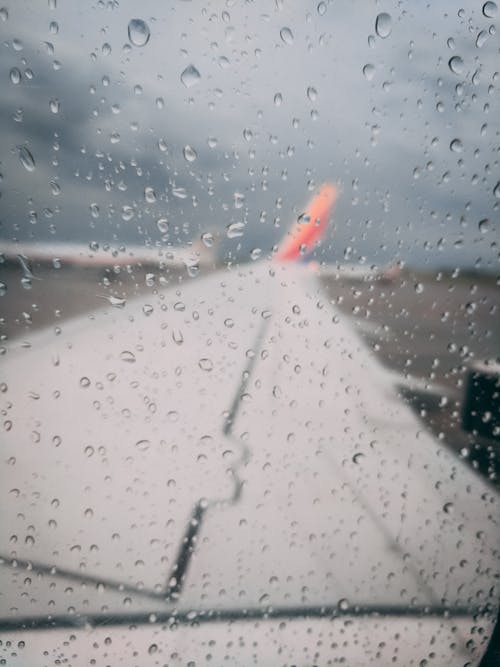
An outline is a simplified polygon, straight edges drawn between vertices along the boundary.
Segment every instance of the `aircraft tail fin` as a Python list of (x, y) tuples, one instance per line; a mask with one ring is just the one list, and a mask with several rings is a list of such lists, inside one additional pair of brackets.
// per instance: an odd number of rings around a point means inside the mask
[(312, 198), (304, 212), (293, 225), (291, 229), (282, 241), (275, 256), (276, 261), (284, 262), (295, 260), (308, 253), (313, 249), (315, 244), (323, 235), (327, 227), (331, 211), (339, 193), (337, 185), (327, 183), (322, 185), (316, 195)]

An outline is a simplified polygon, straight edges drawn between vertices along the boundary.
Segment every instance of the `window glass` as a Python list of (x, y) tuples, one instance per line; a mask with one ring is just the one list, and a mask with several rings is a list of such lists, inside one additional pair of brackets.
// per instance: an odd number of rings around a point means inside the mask
[(0, 663), (11, 665), (201, 665), (205, 664), (492, 665), (497, 628), (500, 533), (498, 522), (500, 312), (498, 308), (499, 142), (500, 131), (498, 9), (496, 3), (318, 1), (226, 2), (99, 0), (0, 1), (0, 349)]

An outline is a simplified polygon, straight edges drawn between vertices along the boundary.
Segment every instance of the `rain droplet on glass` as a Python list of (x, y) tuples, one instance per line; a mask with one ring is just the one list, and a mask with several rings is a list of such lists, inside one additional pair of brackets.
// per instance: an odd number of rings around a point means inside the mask
[(183, 150), (183, 155), (185, 160), (189, 162), (194, 162), (197, 158), (197, 153), (190, 145), (186, 145)]
[(214, 238), (212, 233), (208, 232), (204, 232), (201, 236), (201, 239), (203, 243), (206, 247), (212, 247), (214, 242)]
[(22, 164), (26, 170), (30, 172), (34, 171), (35, 167), (35, 161), (30, 151), (24, 146), (19, 146), (18, 148), (19, 154), (19, 158)]
[(243, 232), (245, 225), (243, 222), (236, 222), (229, 225), (226, 229), (226, 233), (227, 237), (231, 239), (236, 238), (243, 236)]
[(491, 228), (489, 219), (482, 219), (478, 224), (478, 228), (481, 233), (485, 234), (489, 232)]
[(292, 45), (294, 41), (294, 39), (292, 31), (287, 27), (283, 27), (280, 31), (280, 35), (281, 39), (284, 43), (288, 45)]
[(392, 19), (390, 14), (384, 12), (379, 14), (376, 18), (375, 25), (375, 30), (378, 36), (384, 39), (390, 35), (392, 31)]
[(141, 19), (132, 19), (128, 25), (128, 36), (130, 41), (134, 46), (141, 47), (146, 45), (150, 38), (150, 31), (148, 25)]
[(185, 68), (181, 74), (180, 79), (183, 84), (186, 88), (190, 88), (195, 85), (200, 81), (201, 77), (200, 73), (193, 65), (189, 65), (189, 66)]
[(10, 71), (10, 80), (14, 85), (18, 85), (21, 81), (21, 74), (20, 70), (16, 67), (13, 67)]
[(207, 371), (211, 371), (213, 368), (213, 363), (211, 359), (207, 358), (203, 358), (199, 360), (199, 366), (202, 370)]
[(462, 58), (459, 56), (454, 56), (448, 60), (448, 65), (451, 72), (458, 75), (462, 73), (463, 72), (464, 64)]
[(169, 223), (167, 219), (168, 218), (159, 218), (156, 223), (158, 230), (162, 233), (167, 233), (169, 228)]
[(313, 102), (316, 101), (317, 97), (317, 90), (313, 87), (311, 86), (307, 88), (307, 96), (309, 100)]
[(482, 48), (482, 47), (486, 42), (488, 40), (489, 36), (488, 32), (484, 30), (483, 30), (478, 33), (478, 34), (476, 38), (476, 42), (475, 43), (477, 48)]
[(368, 81), (370, 81), (373, 79), (375, 72), (375, 68), (373, 64), (372, 64), (367, 63), (363, 68), (363, 74)]
[(489, 1), (485, 3), (484, 4), (482, 10), (484, 16), (488, 18), (493, 18), (496, 16), (497, 12), (497, 6), (495, 2)]

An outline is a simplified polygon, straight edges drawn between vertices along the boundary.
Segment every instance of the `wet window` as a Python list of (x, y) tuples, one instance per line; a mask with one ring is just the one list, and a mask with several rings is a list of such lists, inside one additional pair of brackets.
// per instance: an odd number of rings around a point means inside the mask
[(500, 392), (499, 227), (500, 48), (497, 3), (320, 1), (226, 2), (98, 0), (90, 2), (0, 1), (0, 435), (0, 664), (11, 665), (353, 665), (495, 665), (498, 657)]

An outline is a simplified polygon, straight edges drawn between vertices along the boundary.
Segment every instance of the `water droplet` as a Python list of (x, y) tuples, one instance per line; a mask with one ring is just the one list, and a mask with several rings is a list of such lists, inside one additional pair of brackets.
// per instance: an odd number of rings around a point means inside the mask
[(168, 218), (161, 218), (157, 220), (156, 224), (159, 231), (163, 234), (168, 232), (169, 227), (169, 223), (167, 219)]
[(13, 67), (10, 71), (10, 78), (11, 82), (15, 85), (19, 84), (21, 81), (21, 74), (20, 70), (16, 67)]
[(161, 152), (165, 152), (168, 150), (168, 146), (166, 141), (162, 138), (161, 137), (158, 141), (158, 147)]
[(35, 167), (35, 161), (30, 151), (24, 146), (19, 146), (18, 148), (20, 160), (25, 169), (30, 172), (34, 171)]
[(134, 210), (131, 206), (125, 205), (122, 207), (122, 211), (121, 216), (124, 221), (130, 221), (134, 216)]
[(110, 304), (113, 307), (121, 309), (125, 307), (126, 303), (126, 299), (118, 297), (112, 296), (104, 296), (98, 295), (100, 299), (101, 298), (107, 300)]
[(322, 1), (317, 6), (317, 13), (321, 16), (325, 15), (327, 8), (326, 3)]
[(233, 197), (234, 209), (239, 209), (243, 207), (245, 200), (245, 195), (241, 193), (237, 192), (234, 192)]
[(200, 81), (201, 77), (199, 72), (193, 65), (189, 65), (188, 67), (183, 70), (180, 77), (181, 81), (186, 88), (190, 88), (195, 85)]
[(214, 238), (212, 233), (208, 232), (204, 232), (201, 236), (201, 239), (203, 243), (206, 247), (212, 247), (214, 242)]
[(3, 8), (0, 8), (0, 19), (3, 21), (7, 21), (8, 19), (8, 11), (5, 7), (1, 7)]
[(261, 257), (262, 253), (262, 252), (261, 248), (255, 248), (251, 251), (250, 256), (253, 261), (255, 261)]
[(146, 439), (142, 439), (138, 441), (137, 441), (135, 445), (135, 446), (139, 451), (144, 452), (148, 450), (150, 446), (150, 441)]
[(226, 229), (226, 233), (227, 237), (231, 239), (236, 238), (243, 236), (243, 233), (245, 225), (243, 222), (236, 222), (229, 225)]
[(58, 99), (51, 99), (49, 102), (49, 107), (50, 111), (54, 114), (58, 114), (60, 110), (60, 103)]
[(446, 502), (443, 507), (443, 511), (448, 514), (450, 514), (453, 512), (454, 508), (454, 506), (452, 502)]
[(54, 196), (58, 196), (61, 192), (61, 188), (60, 184), (53, 180), (49, 183), (51, 191)]
[(81, 378), (79, 383), (82, 388), (87, 388), (90, 386), (91, 382), (89, 378), (85, 376)]
[(130, 363), (135, 363), (136, 359), (135, 355), (130, 351), (126, 350), (120, 353), (120, 359), (125, 362)]
[(361, 452), (357, 452), (359, 453), (355, 453), (352, 458), (353, 463), (357, 464), (361, 463), (363, 458), (364, 458), (364, 454)]
[(186, 161), (190, 162), (194, 162), (197, 158), (197, 153), (190, 145), (186, 145), (183, 150), (183, 155)]
[(141, 47), (146, 45), (150, 38), (150, 31), (148, 26), (143, 20), (139, 19), (132, 19), (128, 25), (128, 36), (130, 41), (134, 46)]
[(197, 264), (186, 264), (186, 269), (189, 277), (193, 278), (197, 276), (199, 272), (199, 265)]
[(461, 153), (463, 150), (463, 144), (461, 140), (457, 138), (453, 140), (452, 140), (450, 144), (450, 150), (457, 153)]
[(154, 309), (152, 305), (150, 304), (145, 304), (142, 309), (144, 314), (147, 316), (149, 316), (153, 313)]
[(158, 650), (158, 647), (156, 643), (155, 645), (154, 643), (150, 645), (148, 649), (148, 654), (153, 655), (151, 654), (155, 654)]
[(418, 282), (414, 285), (415, 292), (418, 294), (422, 293), (424, 290), (424, 286), (422, 283)]
[(307, 96), (309, 100), (313, 102), (317, 100), (317, 90), (313, 87), (308, 87), (307, 90)]
[(274, 96), (274, 105), (277, 107), (281, 106), (282, 102), (283, 102), (283, 98), (281, 93), (276, 93)]
[(493, 190), (493, 192), (494, 196), (498, 199), (500, 199), (500, 180), (495, 186)]
[(184, 341), (182, 331), (176, 329), (172, 331), (172, 338), (174, 342), (178, 345), (181, 345)]
[(339, 599), (338, 606), (341, 610), (346, 611), (349, 607), (349, 603), (347, 599), (345, 598)]
[(294, 41), (294, 39), (292, 31), (287, 27), (283, 27), (280, 31), (280, 35), (281, 39), (284, 43), (288, 45), (292, 45)]
[(482, 219), (478, 224), (478, 228), (481, 233), (485, 234), (489, 232), (491, 228), (490, 221), (489, 219)]
[(144, 197), (146, 202), (149, 203), (154, 203), (156, 200), (156, 195), (155, 191), (152, 187), (148, 186), (144, 188)]
[(493, 18), (496, 16), (497, 12), (497, 6), (495, 2), (489, 1), (485, 3), (484, 4), (482, 10), (484, 16), (488, 18)]
[(459, 56), (453, 56), (449, 61), (448, 63), (450, 71), (458, 75), (462, 73), (464, 67), (464, 63), (461, 57)]
[(0, 283), (0, 296), (5, 296), (7, 292), (7, 286), (5, 283), (1, 282)]
[(243, 131), (243, 136), (245, 140), (245, 141), (249, 142), (251, 141), (253, 137), (253, 133), (252, 132), (249, 128), (245, 128)]
[(182, 199), (186, 199), (188, 195), (186, 189), (182, 187), (173, 187), (172, 190), (172, 194), (177, 198)]
[(213, 368), (213, 362), (208, 358), (203, 358), (199, 360), (199, 366), (202, 370), (207, 371), (211, 371)]
[(368, 81), (370, 81), (373, 79), (375, 72), (375, 68), (373, 64), (366, 64), (363, 68), (363, 74)]
[(488, 40), (489, 36), (488, 32), (484, 30), (483, 30), (478, 33), (475, 44), (477, 48), (482, 48), (482, 47), (486, 42)]
[(384, 39), (390, 35), (392, 31), (392, 19), (390, 14), (384, 12), (379, 14), (376, 18), (375, 25), (375, 30), (378, 36)]

